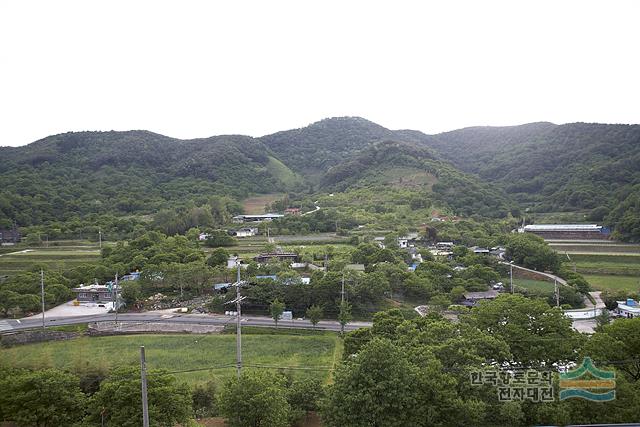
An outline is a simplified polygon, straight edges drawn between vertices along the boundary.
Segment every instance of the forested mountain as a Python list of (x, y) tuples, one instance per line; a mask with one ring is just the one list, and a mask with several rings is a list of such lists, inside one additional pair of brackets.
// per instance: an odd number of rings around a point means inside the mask
[(509, 127), (484, 127), (468, 128), (436, 135), (428, 144), (442, 157), (449, 160), (464, 171), (478, 174), (481, 178), (500, 185), (518, 201), (538, 212), (585, 211), (589, 220), (603, 221), (615, 227), (619, 237), (640, 239), (640, 126), (577, 123), (562, 125), (554, 125), (550, 123), (533, 123), (528, 125)]
[(212, 195), (226, 195), (238, 200), (250, 194), (290, 191), (304, 193), (369, 188), (410, 188), (414, 194), (440, 202), (462, 215), (503, 216), (518, 204), (537, 212), (584, 211), (590, 219), (614, 226), (619, 236), (631, 240), (640, 238), (640, 125), (569, 124), (560, 126), (545, 122), (509, 127), (475, 127), (434, 135), (411, 130), (390, 130), (359, 117), (341, 117), (322, 120), (305, 127), (256, 138), (235, 135), (189, 140), (180, 140), (145, 131), (68, 133), (49, 137), (24, 147), (0, 149), (0, 227), (9, 227), (14, 220), (22, 226), (58, 221), (94, 213), (110, 213), (116, 215), (146, 214), (183, 205), (202, 206)]
[(227, 195), (241, 197), (255, 193), (287, 190), (290, 182), (296, 179), (295, 175), (270, 154), (261, 141), (244, 136), (224, 136), (184, 141), (144, 131), (124, 132), (83, 132), (63, 134), (49, 137), (24, 147), (0, 149), (0, 226), (8, 226), (13, 219), (20, 225), (29, 225), (91, 213), (152, 213), (163, 207), (193, 201), (204, 203), (210, 195)]

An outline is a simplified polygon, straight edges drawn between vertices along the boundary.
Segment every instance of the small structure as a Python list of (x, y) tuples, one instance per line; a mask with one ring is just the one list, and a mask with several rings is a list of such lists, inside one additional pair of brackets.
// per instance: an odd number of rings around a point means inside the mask
[(464, 293), (464, 301), (461, 302), (461, 305), (470, 306), (475, 306), (479, 301), (486, 300), (492, 300), (496, 298), (500, 293), (496, 290), (488, 290), (490, 291), (476, 292), (468, 292)]
[(627, 318), (631, 318), (640, 316), (640, 306), (638, 302), (630, 298), (625, 301), (617, 301), (617, 307), (615, 310), (616, 313)]
[(292, 321), (293, 319), (293, 315), (292, 311), (282, 311), (284, 312), (280, 315), (279, 320), (287, 320)]
[(300, 208), (288, 208), (284, 210), (285, 215), (300, 215), (301, 213), (301, 212)]
[(236, 237), (250, 237), (254, 236), (258, 234), (258, 228), (251, 228), (245, 227), (247, 228), (242, 228), (232, 231), (230, 234)]
[(490, 254), (490, 250), (486, 248), (475, 246), (474, 246), (470, 248), (474, 254), (479, 255), (488, 255)]
[(232, 283), (216, 283), (218, 284), (214, 284), (213, 287), (214, 291), (224, 292), (225, 291), (233, 285)]
[(302, 284), (307, 285), (309, 285), (311, 282), (311, 278), (309, 277), (301, 277), (301, 280)]
[(111, 282), (104, 285), (95, 284), (89, 285), (81, 285), (78, 287), (71, 290), (76, 294), (76, 298), (78, 302), (83, 303), (105, 304), (114, 302), (114, 291), (119, 293), (119, 286), (117, 286)]
[(257, 275), (255, 276), (256, 280), (266, 280), (277, 281), (277, 275)]
[(136, 271), (123, 276), (120, 279), (120, 281), (130, 281), (139, 280), (140, 278), (140, 272)]
[(347, 270), (362, 272), (366, 271), (365, 270), (365, 265), (363, 264), (347, 264), (344, 268)]
[(284, 217), (284, 214), (266, 213), (268, 214), (252, 215), (238, 215), (233, 217), (233, 221), (237, 223), (250, 222), (255, 222), (270, 221)]
[(539, 236), (545, 239), (583, 239), (587, 240), (594, 239), (600, 240), (609, 238), (609, 229), (595, 224), (538, 224), (534, 225), (526, 225), (517, 230), (522, 233), (531, 233)]
[(206, 233), (200, 233), (198, 237), (198, 240), (201, 241), (206, 241), (209, 237), (210, 235)]
[(8, 246), (9, 245), (13, 245), (20, 242), (21, 238), (21, 235), (17, 229), (18, 228), (12, 229), (0, 229), (0, 244)]
[(440, 250), (450, 250), (453, 248), (454, 244), (453, 242), (440, 242), (436, 243), (436, 248)]
[(307, 267), (307, 263), (303, 262), (295, 262), (290, 265), (290, 267), (293, 269), (304, 269)]
[(254, 256), (254, 260), (259, 263), (266, 263), (272, 261), (279, 261), (298, 262), (298, 255), (294, 253), (282, 253), (267, 253), (261, 254), (255, 257)]
[(385, 238), (383, 237), (377, 236), (379, 237), (374, 237), (374, 243), (378, 245), (381, 249), (385, 249), (385, 243), (384, 245)]
[(238, 265), (242, 265), (242, 260), (237, 256), (230, 256), (227, 261), (227, 267), (228, 269), (232, 269), (237, 268)]
[(499, 259), (504, 259), (506, 252), (506, 248), (499, 246), (497, 247), (492, 247), (490, 251), (490, 255), (497, 257)]

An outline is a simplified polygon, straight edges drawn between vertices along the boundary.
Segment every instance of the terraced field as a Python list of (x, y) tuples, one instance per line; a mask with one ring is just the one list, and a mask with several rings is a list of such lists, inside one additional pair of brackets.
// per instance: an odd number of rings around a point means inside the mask
[(75, 244), (64, 246), (36, 247), (27, 247), (17, 248), (13, 251), (0, 254), (0, 277), (5, 276), (10, 276), (31, 269), (35, 266), (43, 266), (47, 268), (59, 269), (61, 270), (73, 267), (77, 265), (97, 262), (100, 255), (100, 250), (96, 245), (88, 243), (85, 244), (74, 242)]

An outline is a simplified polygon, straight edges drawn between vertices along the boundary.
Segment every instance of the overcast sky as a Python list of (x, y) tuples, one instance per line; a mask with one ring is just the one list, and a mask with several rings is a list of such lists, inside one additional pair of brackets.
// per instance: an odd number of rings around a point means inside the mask
[(146, 129), (182, 139), (232, 133), (256, 136), (302, 126), (330, 116), (362, 116), (391, 129), (408, 128), (434, 133), (474, 125), (515, 125), (534, 121), (640, 123), (640, 1), (573, 1), (489, 1), (289, 1), (58, 1), (3, 0), (0, 4), (0, 145), (23, 145), (51, 134), (69, 131)]

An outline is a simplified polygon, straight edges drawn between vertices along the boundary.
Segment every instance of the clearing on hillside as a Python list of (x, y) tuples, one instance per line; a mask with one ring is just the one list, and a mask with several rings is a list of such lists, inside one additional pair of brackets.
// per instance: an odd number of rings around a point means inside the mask
[(282, 199), (285, 195), (282, 193), (274, 193), (270, 194), (258, 195), (252, 197), (246, 198), (243, 202), (243, 207), (245, 214), (250, 215), (257, 215), (265, 213), (265, 206), (271, 204), (276, 201)]

